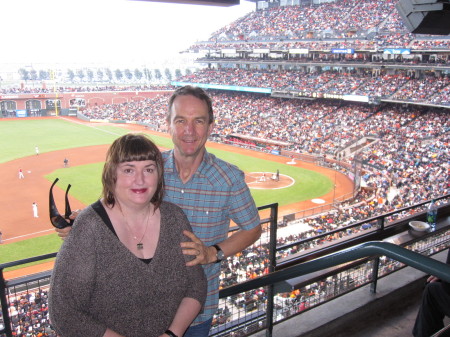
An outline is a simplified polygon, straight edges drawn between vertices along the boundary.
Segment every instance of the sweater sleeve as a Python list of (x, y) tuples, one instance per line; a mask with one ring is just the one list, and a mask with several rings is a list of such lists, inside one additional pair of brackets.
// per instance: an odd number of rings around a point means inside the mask
[[(197, 266), (186, 267), (186, 274), (188, 278), (190, 285), (186, 292), (185, 297), (193, 298), (199, 301), (202, 307), (206, 298), (207, 288), (207, 282), (205, 274), (203, 269), (201, 265), (195, 265)], [(179, 211), (178, 217), (181, 228), (181, 242), (190, 241), (190, 239), (184, 235), (183, 235), (182, 231), (185, 230), (192, 232), (191, 226), (186, 216), (182, 210), (177, 207)], [(186, 262), (192, 260), (195, 256), (183, 254)]]
[(51, 286), (49, 296), (49, 310), (51, 323), (56, 332), (64, 337), (95, 336), (102, 336), (107, 328), (104, 324), (100, 324), (84, 310), (89, 307), (90, 296), (94, 287), (96, 259), (95, 248), (97, 236), (92, 218), (99, 219), (94, 215), (91, 206), (82, 212), (77, 218), (69, 235), (64, 242), (57, 256), (51, 279)]

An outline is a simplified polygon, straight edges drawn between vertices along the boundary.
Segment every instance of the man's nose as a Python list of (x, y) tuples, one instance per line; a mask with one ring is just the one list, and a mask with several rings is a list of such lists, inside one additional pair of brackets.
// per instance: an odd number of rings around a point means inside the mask
[(185, 133), (190, 134), (194, 133), (195, 127), (194, 128), (194, 123), (192, 122), (187, 122), (185, 125), (184, 131)]

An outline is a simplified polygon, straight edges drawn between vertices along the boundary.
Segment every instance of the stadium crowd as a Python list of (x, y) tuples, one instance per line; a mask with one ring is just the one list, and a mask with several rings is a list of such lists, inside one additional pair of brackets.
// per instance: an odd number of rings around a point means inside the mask
[(204, 69), (193, 74), (187, 75), (179, 79), (180, 82), (242, 86), (261, 88), (270, 88), (275, 91), (295, 92), (307, 97), (326, 97), (326, 95), (358, 95), (367, 96), (371, 98), (390, 99), (408, 102), (432, 103), (449, 107), (450, 77), (444, 74), (440, 76), (434, 73), (416, 74), (410, 74), (406, 71), (397, 70), (395, 74), (386, 73), (376, 74), (368, 72), (358, 72), (352, 71), (346, 72), (342, 70), (314, 72), (275, 70), (247, 70), (236, 68), (228, 68), (224, 69)]
[(13, 326), (13, 336), (28, 337), (42, 337), (46, 336), (51, 337), (56, 337), (56, 335), (50, 327), (48, 308), (48, 286), (34, 291), (32, 290), (16, 294), (9, 299), (10, 305), (9, 309), (11, 322)]
[(393, 16), (395, 1), (391, 0), (380, 2), (375, 2), (367, 0), (355, 2), (355, 1), (346, 0), (325, 5), (310, 5), (304, 4), (300, 6), (276, 6), (263, 10), (254, 11), (217, 31), (211, 35), (209, 41), (232, 40), (255, 40), (263, 38), (268, 39), (295, 39), (306, 38), (310, 32), (333, 30), (342, 38), (351, 37), (350, 32), (371, 29), (385, 25), (394, 26), (390, 21), (398, 22), (399, 16)]
[[(325, 100), (310, 101), (281, 99), (255, 94), (244, 94), (215, 92), (213, 96), (216, 110), (216, 125), (215, 132), (225, 140), (228, 134), (238, 134), (266, 139), (285, 141), (292, 144), (286, 149), (300, 153), (306, 153), (338, 159), (344, 163), (351, 164), (355, 156), (349, 150), (356, 141), (370, 137), (371, 142), (364, 143), (359, 155), (365, 166), (364, 183), (374, 192), (369, 195), (364, 195), (356, 207), (343, 207), (332, 221), (328, 220), (330, 227), (341, 226), (367, 217), (410, 205), (440, 195), (449, 193), (449, 156), (448, 152), (450, 117), (446, 110), (388, 104), (381, 106), (336, 102)], [(83, 112), (88, 118), (139, 120), (151, 122), (160, 131), (164, 131), (165, 108), (167, 96), (161, 95), (155, 99), (87, 109)]]
[(439, 37), (432, 39), (420, 35), (416, 36), (408, 33), (395, 7), (396, 0), (380, 1), (363, 0), (359, 1), (344, 0), (332, 3), (318, 4), (303, 4), (299, 6), (273, 6), (266, 9), (254, 11), (222, 28), (212, 34), (208, 41), (200, 42), (190, 47), (191, 51), (225, 49), (234, 48), (238, 50), (252, 50), (256, 48), (268, 48), (272, 50), (285, 50), (303, 48), (314, 50), (321, 50), (333, 48), (352, 48), (360, 50), (373, 50), (391, 47), (419, 50), (424, 48), (435, 49), (448, 49), (450, 45), (450, 39)]
[(157, 85), (154, 84), (150, 85), (141, 85), (137, 86), (123, 85), (92, 86), (91, 85), (81, 86), (61, 86), (54, 88), (47, 88), (46, 86), (38, 87), (30, 87), (24, 86), (16, 87), (12, 86), (4, 87), (0, 89), (0, 94), (6, 95), (17, 94), (29, 94), (50, 93), (57, 92), (61, 93), (70, 92), (81, 92), (114, 91), (137, 91), (160, 90), (170, 90), (174, 88), (174, 87), (168, 84), (166, 85)]

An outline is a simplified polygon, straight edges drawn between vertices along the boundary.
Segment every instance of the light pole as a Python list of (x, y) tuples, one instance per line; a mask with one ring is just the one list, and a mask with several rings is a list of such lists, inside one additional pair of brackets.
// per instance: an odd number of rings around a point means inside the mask
[(55, 95), (54, 104), (55, 111), (55, 115), (58, 116), (58, 92), (56, 84), (57, 84), (56, 81), (55, 70), (51, 70), (51, 78), (53, 81), (53, 90)]

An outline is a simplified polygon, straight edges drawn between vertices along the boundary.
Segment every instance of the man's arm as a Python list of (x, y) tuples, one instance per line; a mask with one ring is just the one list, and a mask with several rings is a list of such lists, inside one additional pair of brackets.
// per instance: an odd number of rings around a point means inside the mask
[[(239, 230), (223, 241), (218, 243), (225, 255), (225, 257), (231, 256), (243, 250), (252, 244), (261, 236), (262, 230), (261, 224), (249, 230)], [(193, 266), (199, 264), (205, 264), (214, 263), (216, 260), (216, 248), (212, 246), (207, 246), (198, 238), (192, 232), (184, 231), (184, 234), (192, 240), (191, 242), (184, 242), (180, 244), (183, 249), (183, 253), (196, 256), (196, 258), (186, 264), (188, 266)]]
[[(225, 240), (219, 243), (218, 243), (224, 253), (226, 257), (231, 256), (243, 250), (255, 242), (260, 238), (262, 231), (261, 225), (259, 225), (249, 230), (240, 230), (234, 233), (229, 237)], [(215, 259), (216, 252), (214, 252), (214, 257)]]

